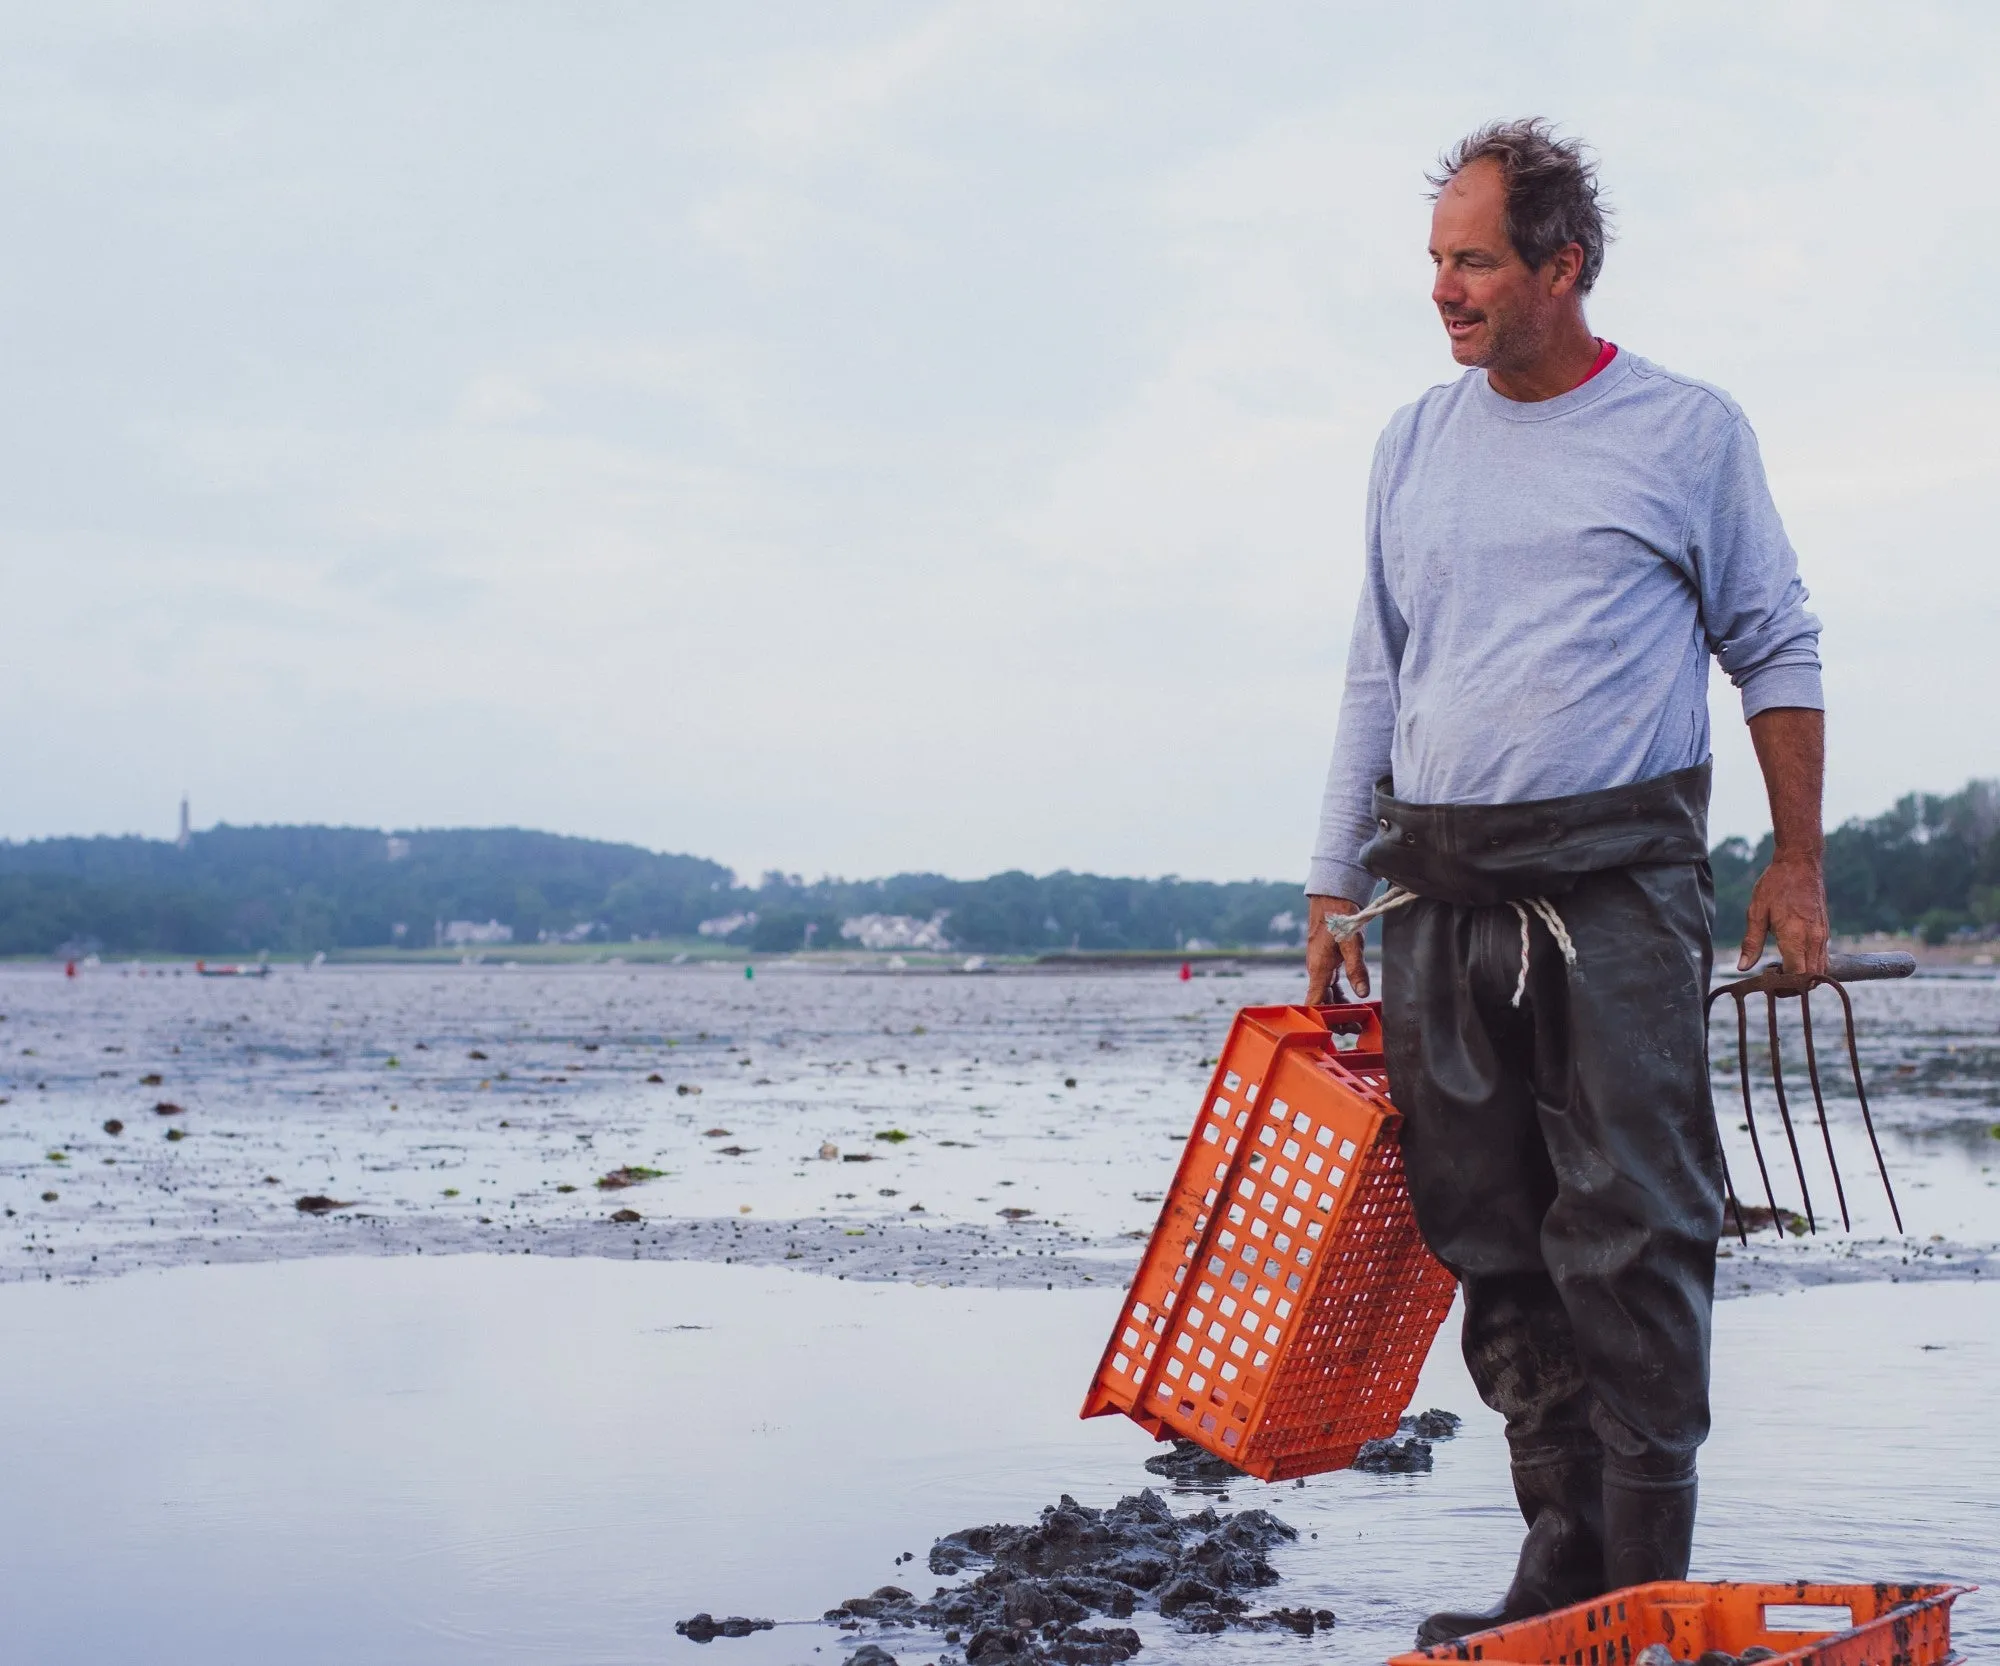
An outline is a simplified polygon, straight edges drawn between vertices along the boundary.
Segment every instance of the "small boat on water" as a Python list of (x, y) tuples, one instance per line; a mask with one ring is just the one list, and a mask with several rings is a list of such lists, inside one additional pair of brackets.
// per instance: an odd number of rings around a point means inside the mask
[(204, 977), (239, 977), (260, 978), (269, 976), (271, 969), (268, 963), (261, 962), (253, 966), (238, 964), (210, 965), (202, 960), (196, 960), (195, 967), (197, 974)]

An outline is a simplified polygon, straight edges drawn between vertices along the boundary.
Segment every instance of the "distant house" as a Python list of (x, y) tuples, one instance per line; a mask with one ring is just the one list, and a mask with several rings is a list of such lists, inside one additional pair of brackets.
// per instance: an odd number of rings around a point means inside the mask
[(700, 922), (696, 929), (701, 936), (725, 940), (739, 931), (756, 925), (757, 915), (754, 911), (737, 913)]
[(546, 943), (559, 943), (572, 944), (584, 942), (603, 929), (600, 922), (584, 921), (562, 930), (544, 929), (539, 933), (539, 941)]
[(408, 859), (411, 853), (411, 842), (407, 838), (391, 835), (385, 837), (385, 857), (388, 862), (393, 863)]
[(457, 919), (447, 923), (440, 922), (437, 928), (437, 940), (441, 945), (455, 947), (512, 943), (514, 934), (513, 928), (494, 919), (482, 923)]
[(938, 911), (927, 921), (904, 915), (870, 914), (846, 919), (841, 926), (841, 936), (869, 950), (900, 950), (909, 949), (943, 951), (952, 947), (943, 928), (948, 911)]

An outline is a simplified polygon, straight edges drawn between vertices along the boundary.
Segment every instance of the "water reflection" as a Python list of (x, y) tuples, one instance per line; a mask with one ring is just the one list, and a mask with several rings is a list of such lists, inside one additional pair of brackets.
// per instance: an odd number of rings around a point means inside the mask
[[(1074, 1419), (1116, 1293), (910, 1289), (708, 1265), (424, 1257), (189, 1269), (80, 1286), (0, 1290), (14, 1366), (0, 1382), (8, 1486), (0, 1624), (10, 1658), (55, 1663), (135, 1659), (241, 1662), (618, 1662), (697, 1657), (671, 1625), (699, 1608), (804, 1621), (838, 1598), (923, 1575), (894, 1559), (971, 1522), (1024, 1519), (1064, 1490), (1098, 1505), (1145, 1484), (1150, 1442), (1122, 1421)], [(2000, 1293), (1986, 1287), (1874, 1285), (1730, 1302), (1718, 1311), (1716, 1435), (1706, 1455), (1699, 1574), (2000, 1578), (2000, 1456), (1986, 1431), (2000, 1358)], [(1276, 1599), (1337, 1610), (1334, 1659), (1380, 1661), (1429, 1605), (1499, 1590), (1516, 1537), (1498, 1432), (1474, 1404), (1446, 1332), (1418, 1398), (1473, 1415), (1427, 1477), (1327, 1476), (1302, 1488), (1242, 1483), (1230, 1502), (1268, 1506), (1301, 1529)], [(713, 1662), (832, 1662), (848, 1652), (826, 1628), (800, 1625), (710, 1646)], [(1330, 1651), (1328, 1640), (1173, 1638), (1155, 1631), (1145, 1661)], [(2000, 1646), (1988, 1598), (1962, 1610), (1968, 1655)]]

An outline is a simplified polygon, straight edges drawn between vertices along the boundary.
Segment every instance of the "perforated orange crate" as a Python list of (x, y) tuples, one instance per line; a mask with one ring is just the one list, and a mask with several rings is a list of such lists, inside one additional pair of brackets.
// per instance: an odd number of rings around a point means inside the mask
[(1799, 1581), (1786, 1584), (1665, 1582), (1636, 1586), (1546, 1615), (1471, 1635), (1452, 1643), (1393, 1657), (1388, 1666), (1420, 1666), (1433, 1661), (1474, 1660), (1505, 1666), (1626, 1666), (1649, 1644), (1662, 1644), (1678, 1660), (1693, 1661), (1712, 1649), (1736, 1655), (1755, 1645), (1777, 1651), (1763, 1666), (1946, 1666), (1961, 1659), (1951, 1647), (1950, 1610), (1954, 1599), (1977, 1588), (1945, 1584), (1836, 1584)]
[(1388, 1096), (1377, 1005), (1243, 1008), (1236, 1017), (1159, 1218), (1083, 1408), (1084, 1417), (1124, 1412), (1160, 1439), (1184, 1436), (1262, 1479), (1283, 1479), (1347, 1467), (1365, 1441), (1394, 1433), (1456, 1287), (1418, 1235), (1402, 1166), (1398, 1116)]

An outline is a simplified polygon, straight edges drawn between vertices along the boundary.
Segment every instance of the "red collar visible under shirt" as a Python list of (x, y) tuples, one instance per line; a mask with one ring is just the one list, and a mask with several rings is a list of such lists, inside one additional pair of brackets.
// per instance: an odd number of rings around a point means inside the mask
[(1600, 339), (1597, 358), (1586, 375), (1578, 385), (1586, 383), (1602, 371), (1613, 361), (1618, 351), (1614, 343)]

